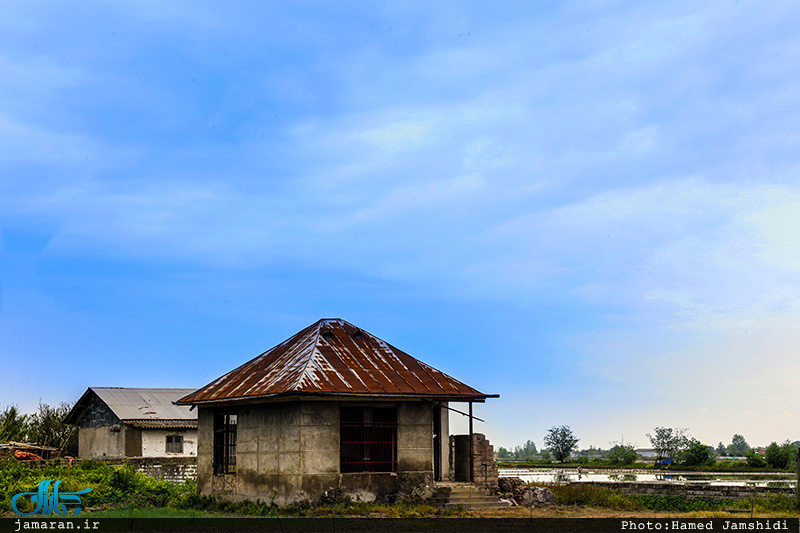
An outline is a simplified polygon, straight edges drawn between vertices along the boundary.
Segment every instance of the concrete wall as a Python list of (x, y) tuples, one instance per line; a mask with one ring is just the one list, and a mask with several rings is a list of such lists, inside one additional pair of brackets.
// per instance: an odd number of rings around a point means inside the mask
[[(239, 407), (237, 411), (237, 474), (217, 475), (212, 474), (213, 416), (210, 408), (199, 407), (198, 460), (198, 486), (202, 495), (215, 494), (231, 500), (252, 500), (271, 501), (276, 490), (275, 502), (282, 505), (301, 500), (317, 500), (328, 490), (341, 489), (345, 494), (365, 500), (388, 500), (433, 485), (432, 406), (426, 402), (403, 402), (380, 404), (397, 407), (398, 429), (397, 437), (398, 469), (397, 473), (339, 473), (339, 411), (342, 401), (294, 401), (269, 403)], [(365, 403), (347, 402), (355, 406)]]
[[(174, 430), (148, 429), (141, 432), (141, 452), (139, 455), (143, 457), (170, 457), (183, 455), (184, 456), (195, 456), (197, 453), (197, 430)], [(167, 435), (183, 435), (183, 454), (166, 453), (166, 439)]]
[[(124, 426), (104, 426), (102, 427), (83, 427), (79, 428), (78, 441), (79, 458), (118, 457), (123, 457), (125, 454), (125, 439), (126, 435)], [(117, 428), (119, 431), (112, 431), (112, 428)]]

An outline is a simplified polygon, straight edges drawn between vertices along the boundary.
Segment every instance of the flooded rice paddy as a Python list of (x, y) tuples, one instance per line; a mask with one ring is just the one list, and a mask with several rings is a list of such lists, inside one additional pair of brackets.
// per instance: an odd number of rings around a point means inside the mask
[(500, 468), (499, 477), (518, 477), (527, 482), (545, 483), (602, 482), (616, 483), (621, 482), (639, 483), (644, 482), (740, 486), (792, 487), (796, 486), (796, 476), (788, 473), (725, 473), (709, 472), (705, 473), (691, 472), (657, 472), (641, 470), (598, 470), (584, 469), (580, 472), (576, 469), (518, 469)]

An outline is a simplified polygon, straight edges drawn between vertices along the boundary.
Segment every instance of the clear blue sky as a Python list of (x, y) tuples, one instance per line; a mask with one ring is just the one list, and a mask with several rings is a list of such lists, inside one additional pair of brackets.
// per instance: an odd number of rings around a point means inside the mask
[(514, 446), (532, 438), (540, 447), (547, 428), (568, 423), (586, 448), (621, 440), (644, 446), (654, 426), (679, 426), (711, 445), (741, 432), (753, 445), (800, 438), (800, 298), (800, 5), (796, 2), (515, 2), (287, 3), (172, 2), (7, 2), (0, 19), (0, 406), (75, 401), (87, 386), (199, 387), (322, 317), (342, 317), (479, 389), (502, 397), (476, 409), (494, 445)]

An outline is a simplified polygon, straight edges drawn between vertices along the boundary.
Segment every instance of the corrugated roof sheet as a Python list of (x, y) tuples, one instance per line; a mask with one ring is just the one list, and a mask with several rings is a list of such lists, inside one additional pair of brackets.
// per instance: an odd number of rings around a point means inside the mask
[(125, 423), (133, 427), (149, 429), (196, 429), (198, 426), (197, 418), (193, 420), (126, 420)]
[(252, 399), (281, 395), (302, 394), (334, 394), (431, 397), (467, 400), (481, 400), (489, 396), (420, 361), (369, 333), (341, 319), (322, 319), (255, 358), (178, 401), (182, 405)]
[(92, 396), (97, 395), (121, 421), (134, 420), (197, 420), (197, 411), (191, 411), (188, 406), (180, 406), (173, 404), (176, 400), (192, 392), (194, 389), (172, 388), (132, 388), (110, 387), (90, 387), (78, 401), (64, 420), (68, 423), (77, 423)]

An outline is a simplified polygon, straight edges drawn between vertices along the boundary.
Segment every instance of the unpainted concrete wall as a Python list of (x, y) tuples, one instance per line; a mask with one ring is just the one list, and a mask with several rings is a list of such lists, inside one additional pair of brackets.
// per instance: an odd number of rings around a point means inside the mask
[[(197, 430), (173, 430), (147, 429), (142, 431), (141, 436), (141, 451), (140, 455), (143, 457), (163, 457), (186, 456), (195, 456), (197, 453)], [(167, 435), (183, 435), (183, 453), (166, 453), (166, 439)]]
[(122, 426), (116, 426), (120, 431), (111, 431), (112, 426), (104, 426), (102, 427), (83, 427), (79, 428), (78, 441), (79, 458), (122, 457), (125, 455), (125, 428)]
[(408, 402), (385, 404), (397, 407), (398, 425), (398, 473), (339, 473), (339, 419), (340, 401), (296, 401), (269, 403), (239, 407), (237, 423), (237, 473), (233, 475), (212, 475), (213, 415), (210, 408), (199, 407), (198, 460), (198, 488), (203, 495), (215, 494), (231, 500), (258, 499), (271, 502), (275, 491), (275, 502), (282, 505), (303, 500), (318, 500), (327, 490), (340, 489), (346, 494), (366, 500), (387, 500), (431, 486), (433, 477), (432, 406), (425, 402)]

